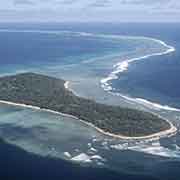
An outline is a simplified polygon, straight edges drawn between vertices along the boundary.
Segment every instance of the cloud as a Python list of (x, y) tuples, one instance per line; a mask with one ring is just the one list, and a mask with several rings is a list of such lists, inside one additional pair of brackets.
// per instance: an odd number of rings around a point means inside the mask
[(14, 5), (34, 5), (35, 3), (33, 1), (29, 0), (14, 0), (13, 4), (14, 2)]
[(94, 2), (89, 4), (88, 6), (91, 7), (106, 7), (111, 6), (112, 3), (108, 0), (98, 0)]
[(168, 2), (171, 0), (119, 0), (120, 4), (125, 5), (153, 5), (162, 3), (163, 4)]
[(60, 1), (56, 1), (57, 3), (69, 5), (70, 3), (70, 5), (77, 2), (76, 0), (64, 0)]
[[(1, 15), (0, 20), (4, 19), (8, 18), (17, 19), (21, 16), (24, 18), (31, 18), (41, 20), (53, 19), (72, 20), (76, 19), (78, 22), (78, 18), (80, 21), (83, 19), (88, 21), (93, 20), (91, 21), (120, 20), (124, 20), (131, 21), (129, 20), (145, 21), (149, 19), (152, 21), (163, 20), (163, 21), (171, 19), (176, 20), (180, 19), (180, 1), (176, 0), (1, 0), (0, 13)], [(10, 10), (15, 15), (11, 15), (9, 11)]]

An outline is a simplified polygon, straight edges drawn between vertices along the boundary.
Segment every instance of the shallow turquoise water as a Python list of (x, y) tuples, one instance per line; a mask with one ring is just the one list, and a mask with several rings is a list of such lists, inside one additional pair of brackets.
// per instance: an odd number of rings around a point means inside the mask
[[(87, 163), (100, 166), (107, 166), (117, 170), (122, 170), (133, 172), (137, 171), (147, 173), (152, 167), (152, 162), (160, 163), (162, 161), (179, 160), (180, 155), (179, 146), (180, 148), (179, 135), (159, 141), (147, 142), (143, 141), (139, 142), (127, 142), (105, 137), (93, 129), (73, 119), (41, 111), (23, 108), (15, 106), (0, 104), (0, 136), (8, 142), (16, 145), (28, 151), (44, 156), (50, 156), (72, 160), (74, 157), (77, 162)], [(0, 46), (1, 58), (0, 75), (29, 71), (40, 72), (57, 77), (60, 77), (83, 85), (84, 81), (88, 81), (89, 85), (95, 81), (100, 82), (101, 79), (106, 77), (114, 69), (113, 65), (126, 59), (153, 53), (164, 51), (164, 46), (152, 40), (141, 38), (132, 38), (116, 37), (100, 35), (84, 35), (80, 33), (65, 32), (22, 32), (9, 32), (0, 32), (1, 41)], [(165, 111), (161, 112), (157, 111), (169, 117), (179, 125), (179, 113), (169, 112)], [(127, 166), (127, 158), (123, 158), (124, 154), (129, 157)], [(95, 85), (100, 87), (100, 83)], [(137, 161), (136, 155), (139, 157)]]

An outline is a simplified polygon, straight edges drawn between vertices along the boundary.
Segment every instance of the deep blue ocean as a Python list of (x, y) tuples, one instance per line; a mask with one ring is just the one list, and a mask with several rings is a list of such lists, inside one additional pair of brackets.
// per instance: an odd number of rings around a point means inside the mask
[[(120, 92), (124, 94), (124, 93), (131, 94), (131, 95), (139, 98), (143, 98), (160, 104), (167, 105), (179, 108), (180, 106), (180, 84), (179, 80), (180, 74), (180, 34), (178, 33), (180, 29), (180, 25), (172, 24), (171, 23), (170, 27), (165, 27), (162, 24), (162, 29), (157, 29), (158, 25), (155, 25), (158, 32), (151, 32), (142, 33), (146, 36), (149, 36), (158, 38), (175, 47), (176, 51), (172, 53), (165, 55), (153, 57), (146, 59), (146, 60), (133, 63), (130, 65), (128, 70), (124, 73), (119, 75), (119, 79), (113, 82), (114, 87)], [(150, 28), (150, 32), (154, 27)]]
[[(176, 51), (167, 55), (152, 57), (142, 61), (138, 61), (130, 65), (127, 71), (120, 74), (118, 79), (111, 82), (113, 87), (116, 89), (115, 92), (120, 92), (124, 94), (128, 94), (134, 97), (143, 98), (160, 104), (173, 106), (176, 107), (180, 107), (180, 96), (178, 75), (180, 71), (180, 55), (179, 51), (180, 45), (180, 34), (179, 36), (180, 24), (169, 24), (120, 24), (122, 25), (114, 24), (103, 24), (99, 25), (95, 24), (79, 24), (81, 25), (73, 24), (72, 25), (66, 24), (45, 24), (41, 25), (35, 24), (28, 25), (26, 24), (1, 24), (0, 29), (21, 30), (40, 30), (56, 32), (57, 31), (61, 31), (84, 32), (131, 36), (141, 36), (157, 38), (176, 48)], [(0, 35), (1, 42), (0, 46), (1, 62), (1, 73), (6, 73), (15, 67), (19, 69), (27, 68), (27, 64), (30, 67), (36, 67), (42, 64), (71, 64), (79, 62), (82, 60), (108, 55), (108, 53), (115, 53), (121, 50), (127, 49), (131, 49), (130, 45), (113, 42), (108, 43), (97, 38), (78, 36), (70, 39), (69, 35), (61, 35), (47, 34), (20, 32), (1, 32)]]
[[(117, 58), (119, 52), (133, 51), (134, 46), (138, 46), (142, 43), (135, 42), (131, 43), (126, 40), (121, 40), (121, 42), (114, 40), (89, 36), (82, 36), (73, 32), (81, 32), (111, 35), (140, 36), (150, 37), (159, 39), (174, 47), (177, 51), (165, 55), (153, 57), (130, 64), (128, 70), (122, 73), (118, 74), (118, 79), (110, 81), (114, 92), (118, 92), (133, 97), (141, 98), (164, 105), (180, 108), (180, 84), (179, 80), (180, 76), (180, 24), (171, 23), (167, 24), (152, 23), (148, 24), (130, 24), (126, 23), (118, 24), (89, 24), (85, 23), (57, 24), (0, 24), (0, 75), (13, 74), (26, 71), (42, 71), (55, 76), (60, 69), (57, 67), (62, 66), (68, 68), (74, 67), (78, 73), (83, 73), (80, 68), (76, 69), (76, 64), (82, 64), (81, 68), (86, 66), (86, 60), (107, 57), (102, 61), (98, 61), (98, 65), (94, 64), (90, 64), (86, 73), (91, 75), (91, 67), (94, 70), (97, 76), (108, 74), (111, 70), (107, 67), (100, 69), (99, 64), (106, 63), (112, 59)], [(58, 158), (47, 157), (43, 157), (33, 153), (29, 153), (15, 145), (9, 144), (3, 140), (3, 135), (9, 136), (12, 132), (11, 140), (14, 134), (18, 139), (17, 127), (12, 127), (4, 124), (0, 126), (0, 161), (0, 179), (4, 180), (9, 179), (21, 179), (25, 180), (32, 179), (47, 179), (52, 180), (61, 179), (65, 180), (80, 179), (94, 179), (112, 180), (116, 179), (137, 180), (180, 180), (180, 164), (178, 156), (169, 156), (171, 153), (168, 148), (171, 141), (175, 142), (180, 146), (180, 138), (164, 139), (159, 143), (163, 143), (163, 149), (167, 154), (160, 156), (154, 154), (161, 154), (155, 149), (151, 155), (145, 152), (124, 150), (120, 152), (113, 149), (108, 152), (100, 148), (101, 153), (109, 158), (106, 166), (98, 167), (75, 164)], [(10, 109), (2, 106), (0, 110), (0, 117), (9, 120), (12, 118), (18, 118), (22, 110), (16, 109)], [(22, 111), (21, 115), (27, 118), (30, 113)], [(20, 135), (27, 135), (27, 129), (21, 131)], [(176, 154), (180, 155), (180, 150), (176, 148)], [(65, 31), (71, 31), (73, 38)], [(63, 139), (64, 144), (69, 144)], [(70, 141), (75, 139), (71, 137)], [(53, 68), (57, 69), (53, 72)], [(65, 149), (65, 145), (61, 146)], [(51, 66), (51, 71), (48, 70)]]

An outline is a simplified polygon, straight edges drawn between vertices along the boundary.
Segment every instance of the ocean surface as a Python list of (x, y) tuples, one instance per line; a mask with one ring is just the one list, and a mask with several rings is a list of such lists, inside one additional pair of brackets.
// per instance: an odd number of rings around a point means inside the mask
[(62, 116), (39, 110), (0, 103), (0, 156), (0, 176), (4, 179), (89, 179), (161, 179), (179, 180), (180, 176), (180, 137), (179, 133), (180, 117), (180, 85), (179, 81), (180, 73), (180, 24), (85, 24), (0, 24), (0, 76), (26, 72), (33, 72), (42, 73), (70, 81), (71, 87), (77, 94), (100, 101), (112, 99), (111, 104), (115, 103), (130, 107), (134, 107), (156, 113), (172, 121), (179, 129), (175, 136), (161, 139), (140, 141), (128, 141), (115, 139), (102, 135), (92, 128), (72, 118)]

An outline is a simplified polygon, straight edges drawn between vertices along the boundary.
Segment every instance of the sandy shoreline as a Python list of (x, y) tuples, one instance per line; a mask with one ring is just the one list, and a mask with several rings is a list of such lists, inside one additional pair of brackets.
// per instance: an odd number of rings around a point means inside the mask
[(68, 89), (69, 87), (69, 81), (66, 81), (64, 84), (65, 89)]
[(121, 135), (117, 135), (112, 133), (106, 132), (103, 130), (97, 127), (91, 123), (89, 123), (78, 118), (72, 115), (67, 114), (56, 111), (55, 111), (48, 109), (43, 109), (39, 107), (35, 106), (29, 105), (18, 103), (16, 103), (8, 101), (0, 100), (0, 103), (14, 106), (18, 106), (32, 109), (45, 111), (48, 112), (59, 115), (66, 117), (68, 117), (79, 120), (81, 122), (95, 129), (102, 134), (110, 137), (117, 138), (124, 140), (144, 140), (149, 139), (154, 140), (165, 137), (168, 137), (176, 134), (177, 130), (177, 129), (169, 120), (165, 119), (163, 120), (165, 120), (170, 124), (170, 128), (164, 131), (160, 131), (160, 132), (145, 136), (135, 137), (130, 137)]

